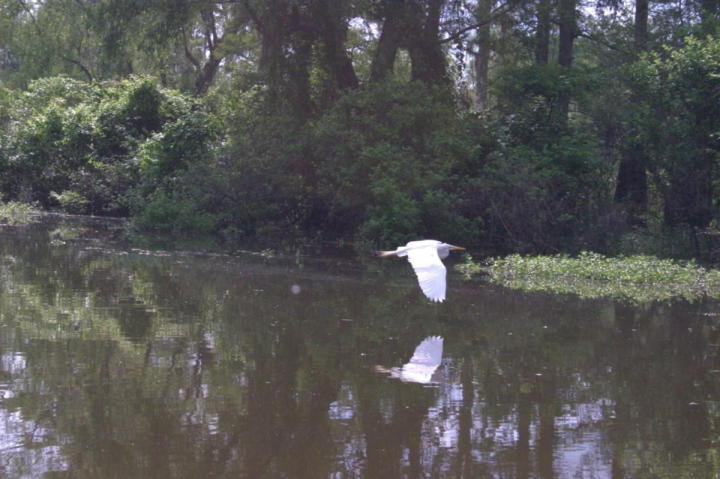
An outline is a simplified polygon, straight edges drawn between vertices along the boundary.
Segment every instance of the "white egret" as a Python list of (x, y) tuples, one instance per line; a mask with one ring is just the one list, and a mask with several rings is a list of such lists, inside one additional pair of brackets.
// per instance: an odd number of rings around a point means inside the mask
[(378, 251), (378, 255), (382, 257), (394, 255), (400, 257), (407, 256), (417, 276), (419, 284), (423, 292), (431, 301), (440, 302), (445, 301), (446, 291), (446, 269), (441, 260), (446, 258), (451, 250), (465, 250), (465, 248), (448, 244), (435, 240), (409, 241), (405, 246), (401, 246), (393, 251)]
[(442, 359), (443, 345), (443, 338), (440, 336), (429, 336), (422, 341), (416, 348), (413, 355), (408, 363), (399, 368), (386, 369), (381, 366), (376, 366), (376, 371), (390, 374), (391, 377), (399, 379), (404, 382), (412, 382), (424, 384), (430, 383), (433, 374), (440, 364)]

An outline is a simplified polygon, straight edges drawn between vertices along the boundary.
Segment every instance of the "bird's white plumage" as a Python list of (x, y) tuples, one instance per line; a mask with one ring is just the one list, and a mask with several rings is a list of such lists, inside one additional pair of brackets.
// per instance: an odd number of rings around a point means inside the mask
[(442, 362), (443, 342), (443, 338), (439, 336), (429, 336), (422, 341), (416, 348), (409, 362), (402, 366), (399, 370), (395, 368), (391, 372), (392, 376), (396, 377), (406, 382), (414, 382), (426, 384), (430, 382), (433, 374)]
[(455, 246), (435, 240), (409, 241), (405, 246), (401, 246), (392, 251), (378, 251), (379, 255), (383, 257), (394, 255), (401, 257), (407, 256), (417, 276), (419, 284), (423, 292), (431, 301), (440, 302), (444, 301), (446, 294), (446, 279), (447, 271), (441, 260), (447, 257), (451, 249), (458, 250), (464, 250), (465, 248)]
[(407, 256), (417, 276), (419, 284), (423, 292), (431, 301), (440, 302), (445, 301), (446, 291), (446, 269), (439, 257), (436, 247), (432, 246), (409, 249)]
[[(446, 294), (446, 269), (439, 256), (438, 249), (443, 243), (436, 240), (409, 241), (404, 247), (398, 247), (396, 255), (400, 257), (407, 256), (417, 276), (419, 284), (423, 292), (431, 301), (440, 302), (444, 301)], [(444, 257), (447, 257), (449, 250), (444, 248)]]

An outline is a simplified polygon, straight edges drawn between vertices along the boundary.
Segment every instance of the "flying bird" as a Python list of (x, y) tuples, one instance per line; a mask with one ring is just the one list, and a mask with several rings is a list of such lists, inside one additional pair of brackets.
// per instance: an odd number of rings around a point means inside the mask
[(378, 251), (378, 255), (382, 257), (394, 255), (401, 257), (407, 256), (417, 276), (420, 287), (425, 295), (432, 301), (441, 302), (445, 300), (446, 292), (446, 269), (441, 260), (446, 258), (451, 250), (465, 250), (465, 248), (448, 244), (435, 240), (409, 241), (405, 246), (401, 246), (393, 251)]
[(440, 336), (429, 336), (422, 341), (416, 348), (409, 362), (398, 368), (387, 369), (380, 366), (375, 367), (376, 371), (390, 374), (390, 377), (399, 379), (404, 382), (412, 382), (424, 384), (430, 383), (433, 374), (440, 364), (442, 359), (443, 345), (443, 338)]

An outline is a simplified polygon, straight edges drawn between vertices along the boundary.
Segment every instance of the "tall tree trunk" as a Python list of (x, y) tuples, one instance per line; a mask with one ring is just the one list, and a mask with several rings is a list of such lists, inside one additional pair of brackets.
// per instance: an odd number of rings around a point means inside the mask
[(313, 13), (319, 27), (319, 37), (322, 43), (324, 66), (328, 75), (328, 88), (335, 91), (328, 92), (331, 101), (336, 98), (340, 91), (356, 88), (359, 84), (352, 62), (345, 49), (345, 42), (347, 38), (348, 24), (344, 2), (338, 2), (334, 0), (318, 0), (317, 7)]
[(316, 29), (312, 24), (312, 18), (308, 18), (306, 14), (295, 5), (291, 3), (287, 23), (286, 37), (290, 52), (286, 52), (285, 59), (287, 78), (283, 83), (283, 91), (286, 96), (294, 117), (302, 123), (306, 120), (314, 109), (313, 101), (311, 95), (310, 69), (312, 61), (313, 48), (317, 35)]
[(549, 60), (549, 47), (551, 20), (551, 5), (550, 0), (539, 0), (537, 7), (537, 25), (535, 51), (535, 63), (541, 65), (546, 65)]
[(644, 222), (642, 218), (647, 208), (647, 191), (646, 158), (642, 146), (623, 145), (621, 153), (621, 158), (618, 171), (617, 184), (615, 194), (615, 201), (624, 206), (629, 216), (629, 222), (634, 225), (642, 225)]
[(383, 26), (371, 68), (371, 82), (382, 81), (392, 70), (397, 52), (400, 47), (407, 49), (412, 65), (412, 78), (428, 83), (444, 83), (448, 81), (445, 58), (439, 38), (439, 29), (442, 7), (445, 0), (406, 1), (396, 0), (384, 1)]
[(212, 83), (223, 59), (215, 56), (214, 52), (213, 52), (200, 71), (197, 75), (194, 90), (194, 94), (197, 96), (204, 94)]
[(255, 24), (261, 35), (261, 50), (258, 66), (259, 73), (263, 77), (267, 90), (267, 106), (271, 110), (290, 108), (294, 118), (302, 123), (314, 109), (311, 96), (310, 75), (310, 67), (313, 51), (313, 47), (318, 35), (318, 29), (313, 23), (313, 18), (295, 2), (288, 0), (268, 0), (262, 4), (261, 9), (255, 10), (249, 1), (245, 0), (243, 4), (248, 14)]
[(490, 16), (492, 5), (492, 0), (481, 0), (478, 4), (477, 12), (476, 16), (477, 20), (483, 23), (477, 30), (477, 42), (478, 50), (475, 54), (476, 99), (476, 106), (479, 111), (483, 109), (487, 106), (488, 90), (489, 60), (491, 48), (490, 41)]
[[(621, 157), (618, 171), (617, 184), (615, 194), (615, 201), (624, 206), (629, 216), (629, 223), (635, 225), (644, 225), (643, 217), (647, 210), (648, 195), (646, 166), (647, 160), (643, 145), (632, 145), (626, 141), (621, 148)], [(634, 40), (636, 53), (640, 53), (646, 48), (648, 35), (648, 22), (649, 0), (636, 0), (635, 9)], [(635, 103), (635, 98), (631, 98), (631, 103)]]
[(423, 19), (416, 20), (419, 24), (420, 30), (416, 32), (417, 40), (406, 37), (406, 43), (412, 64), (412, 78), (430, 84), (447, 83), (446, 61), (439, 39), (439, 30), (441, 11), (445, 0), (427, 0)]
[(573, 45), (576, 34), (576, 0), (559, 0), (559, 34), (558, 57), (558, 63), (563, 66), (570, 67), (572, 63), (573, 55)]
[(383, 15), (384, 20), (383, 25), (371, 66), (370, 82), (378, 82), (384, 80), (392, 71), (399, 46), (403, 37), (400, 26), (400, 22), (404, 3), (392, 0), (385, 3)]
[(634, 37), (635, 49), (637, 53), (645, 50), (648, 36), (648, 24), (649, 4), (649, 0), (636, 0), (635, 9)]
[[(559, 28), (558, 61), (559, 65), (570, 68), (573, 57), (573, 45), (576, 34), (576, 0), (559, 0)], [(570, 96), (569, 92), (563, 92), (558, 99), (558, 104), (559, 124), (563, 126), (567, 124), (569, 110)]]
[(271, 1), (261, 10), (256, 10), (248, 0), (244, 0), (243, 4), (245, 9), (261, 36), (260, 56), (258, 62), (258, 70), (267, 87), (268, 103), (271, 108), (277, 105), (280, 97), (281, 77), (281, 62), (283, 58), (283, 33), (286, 29), (284, 24), (286, 16), (285, 6), (282, 1)]

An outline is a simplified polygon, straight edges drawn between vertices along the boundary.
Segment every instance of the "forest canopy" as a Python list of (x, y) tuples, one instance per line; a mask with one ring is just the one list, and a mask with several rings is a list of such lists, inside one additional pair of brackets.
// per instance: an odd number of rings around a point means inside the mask
[(589, 249), (610, 253), (696, 254), (717, 247), (720, 212), (720, 43), (717, 39), (719, 0), (613, 2), (568, 0), (228, 0), (0, 0), (0, 200), (33, 203), (43, 208), (83, 214), (129, 216), (138, 228), (187, 233), (217, 233), (229, 238), (300, 236), (390, 247), (420, 236), (436, 237), (486, 252), (571, 252)]

